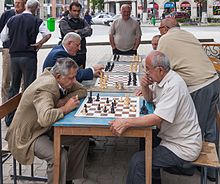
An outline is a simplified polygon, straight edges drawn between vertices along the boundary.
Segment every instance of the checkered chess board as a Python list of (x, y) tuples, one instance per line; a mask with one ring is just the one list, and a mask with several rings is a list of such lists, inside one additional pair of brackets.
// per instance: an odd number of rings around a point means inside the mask
[(141, 56), (126, 55), (117, 55), (112, 57), (112, 61), (119, 61), (134, 62), (141, 62), (142, 60)]
[(135, 69), (135, 65), (134, 63), (128, 64), (124, 64), (114, 63), (114, 66), (111, 72), (116, 73), (127, 73), (131, 72), (132, 69), (132, 72), (136, 72), (136, 73), (140, 71), (140, 67), (139, 64), (136, 63), (136, 71)]
[[(97, 96), (92, 96), (93, 101), (91, 102), (93, 103), (87, 103), (88, 99), (88, 97), (85, 98), (85, 99), (79, 108), (75, 115), (77, 117), (90, 117), (99, 118), (97, 117), (106, 118), (124, 118), (139, 117), (140, 113), (140, 101), (139, 97), (129, 97), (130, 101), (130, 104), (128, 105), (127, 106), (124, 102), (126, 97), (120, 97), (104, 96), (100, 96), (100, 100), (98, 101), (96, 101)], [(111, 110), (112, 102), (114, 102), (115, 100), (116, 104), (114, 107), (115, 113), (111, 113)], [(84, 107), (85, 103), (87, 107), (87, 113), (84, 112)], [(100, 104), (101, 110), (98, 110), (98, 104)], [(104, 106), (106, 106), (106, 108), (107, 112), (104, 112)], [(110, 103), (105, 102), (107, 101), (107, 97), (109, 102)]]
[[(136, 87), (140, 86), (140, 82), (139, 77), (140, 76), (136, 75), (137, 80), (136, 83), (138, 85), (134, 86), (133, 83), (133, 77), (131, 74), (132, 78), (131, 76), (132, 79), (130, 84), (128, 87), (128, 83), (129, 75), (113, 75), (109, 74), (108, 76), (107, 74), (108, 78), (106, 83), (107, 85), (107, 87), (115, 87), (115, 83), (118, 82), (123, 83), (125, 88), (126, 86), (127, 88), (132, 87)], [(95, 86), (99, 87), (100, 85), (100, 78), (97, 78), (95, 85)]]

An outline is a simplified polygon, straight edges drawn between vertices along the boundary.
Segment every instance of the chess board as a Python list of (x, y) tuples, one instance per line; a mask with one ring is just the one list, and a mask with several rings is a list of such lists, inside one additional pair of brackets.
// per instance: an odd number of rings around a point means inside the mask
[(112, 61), (119, 61), (134, 62), (142, 62), (142, 60), (141, 56), (137, 55), (138, 56), (128, 55), (117, 55), (112, 57)]
[[(114, 66), (111, 72), (116, 73), (127, 73), (131, 72), (132, 69), (133, 71), (135, 67), (134, 64), (129, 65), (131, 64), (124, 64), (114, 63)], [(138, 63), (137, 66), (136, 64), (137, 70), (135, 71), (132, 72), (136, 72), (136, 73), (140, 71), (140, 67)], [(133, 66), (133, 69), (132, 68)]]
[[(137, 85), (135, 86), (133, 84), (133, 77), (131, 83), (128, 87), (128, 82), (129, 76), (127, 75), (114, 75), (108, 74), (107, 77), (108, 75), (107, 83), (106, 81), (107, 87), (115, 87), (115, 83), (118, 82), (123, 83), (125, 88), (134, 87), (136, 87), (140, 86), (140, 82), (139, 77), (140, 76), (136, 75), (137, 79), (137, 83), (136, 81)], [(101, 86), (100, 85), (100, 78), (97, 78), (95, 85), (97, 87)]]
[[(130, 99), (130, 103), (129, 105), (125, 105), (124, 103), (125, 97), (120, 97), (104, 96), (100, 96), (100, 101), (96, 101), (96, 96), (92, 96), (93, 102), (91, 103), (87, 103), (88, 99), (88, 97), (85, 98), (85, 99), (77, 111), (75, 115), (77, 117), (90, 117), (99, 118), (97, 117), (104, 118), (124, 118), (139, 117), (140, 115), (140, 101), (139, 97), (129, 97)], [(115, 99), (116, 103), (116, 104), (114, 108), (115, 112), (116, 113), (111, 113), (111, 109), (112, 103)], [(87, 107), (87, 113), (84, 112), (84, 107), (85, 103)], [(98, 104), (100, 104), (101, 110), (97, 110), (98, 108)], [(104, 112), (104, 106), (106, 106), (107, 112)], [(109, 101), (109, 103), (106, 103), (108, 97)]]

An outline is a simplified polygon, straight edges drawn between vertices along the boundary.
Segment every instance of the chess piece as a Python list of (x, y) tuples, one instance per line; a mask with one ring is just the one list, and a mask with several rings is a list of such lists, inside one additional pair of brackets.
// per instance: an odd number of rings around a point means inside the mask
[(118, 84), (118, 88), (119, 90), (123, 90), (124, 89), (124, 85), (123, 82), (119, 82)]
[(115, 107), (117, 104), (116, 100), (115, 101), (115, 98), (113, 102)]
[(96, 101), (100, 101), (100, 99), (99, 92), (96, 97)]
[(115, 88), (118, 89), (119, 87), (119, 86), (118, 82), (115, 82)]
[(131, 111), (134, 112), (136, 111), (135, 106), (136, 105), (132, 105)]
[(92, 103), (93, 102), (92, 95), (92, 91), (90, 91), (90, 95), (89, 95), (87, 103)]
[(103, 111), (104, 112), (106, 113), (107, 111), (107, 109), (105, 105)]
[(116, 60), (119, 61), (120, 55), (117, 55), (117, 56)]
[(111, 113), (115, 113), (114, 104), (112, 101), (111, 109)]
[(137, 86), (137, 78), (136, 73), (133, 73), (133, 86)]
[(124, 103), (127, 107), (130, 103), (130, 98), (127, 96), (126, 95), (124, 102)]
[(128, 86), (130, 86), (131, 82), (131, 73), (129, 73), (128, 80)]
[(114, 66), (114, 61), (111, 66), (109, 68), (109, 72), (113, 70)]
[(98, 104), (97, 109), (99, 112), (101, 109), (101, 108), (100, 104)]
[(141, 108), (140, 113), (141, 114), (145, 115), (149, 113), (148, 112), (147, 108), (145, 104), (145, 100), (143, 100), (143, 104)]
[(109, 103), (109, 98), (107, 98), (106, 103)]
[(130, 72), (133, 72), (133, 64), (131, 62), (130, 67)]
[(115, 54), (114, 53), (113, 61), (115, 61), (117, 59), (117, 55)]

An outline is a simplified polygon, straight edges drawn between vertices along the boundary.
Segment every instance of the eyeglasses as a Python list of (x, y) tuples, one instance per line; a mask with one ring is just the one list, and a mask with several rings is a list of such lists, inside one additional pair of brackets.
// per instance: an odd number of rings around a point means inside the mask
[(157, 28), (159, 29), (159, 30), (165, 27), (166, 26), (161, 26)]

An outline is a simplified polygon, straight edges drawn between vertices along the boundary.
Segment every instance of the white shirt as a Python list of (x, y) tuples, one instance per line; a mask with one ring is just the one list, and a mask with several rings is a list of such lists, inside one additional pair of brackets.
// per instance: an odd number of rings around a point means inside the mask
[(186, 85), (182, 78), (174, 71), (170, 70), (160, 83), (153, 86), (155, 109), (154, 114), (155, 114), (164, 120), (161, 124), (161, 128), (158, 135), (162, 140), (160, 145), (164, 146), (170, 150), (174, 153), (180, 158), (187, 161), (194, 161), (198, 156), (201, 150), (202, 146), (202, 141), (201, 130), (199, 124), (195, 107), (193, 102), (189, 93)]

